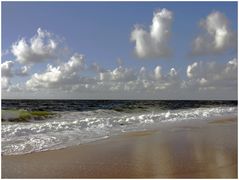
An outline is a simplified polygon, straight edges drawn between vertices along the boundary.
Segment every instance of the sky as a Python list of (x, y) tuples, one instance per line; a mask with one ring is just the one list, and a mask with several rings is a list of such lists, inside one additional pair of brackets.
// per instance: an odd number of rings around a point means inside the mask
[(2, 2), (2, 43), (1, 80), (2, 98), (7, 99), (126, 99), (202, 99), (206, 100), (217, 99), (237, 100), (237, 2)]

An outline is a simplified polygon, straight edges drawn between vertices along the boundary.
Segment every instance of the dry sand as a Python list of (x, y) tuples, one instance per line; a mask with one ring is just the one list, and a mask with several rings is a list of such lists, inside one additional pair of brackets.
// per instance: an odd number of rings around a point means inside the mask
[(2, 177), (5, 178), (237, 178), (237, 120), (231, 118), (212, 121), (208, 123), (174, 123), (154, 131), (136, 132), (130, 133), (91, 143), (59, 150), (28, 154), (24, 155), (6, 156), (2, 156)]

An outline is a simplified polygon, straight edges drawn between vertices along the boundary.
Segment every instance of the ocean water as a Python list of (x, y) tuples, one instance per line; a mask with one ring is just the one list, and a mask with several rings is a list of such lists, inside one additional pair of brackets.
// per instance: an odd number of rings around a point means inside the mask
[(10, 121), (2, 119), (2, 155), (22, 154), (49, 150), (58, 149), (90, 142), (106, 138), (127, 132), (136, 131), (148, 130), (157, 128), (166, 123), (173, 123), (187, 120), (188, 121), (209, 120), (213, 118), (232, 116), (237, 116), (237, 101), (156, 101), (118, 100), (2, 100), (2, 110), (23, 109), (29, 111), (40, 110), (54, 112), (55, 116), (41, 120), (32, 120), (23, 123)]

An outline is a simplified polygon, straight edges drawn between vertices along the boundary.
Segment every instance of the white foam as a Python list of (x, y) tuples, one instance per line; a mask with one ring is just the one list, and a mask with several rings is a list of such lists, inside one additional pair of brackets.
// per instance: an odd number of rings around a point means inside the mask
[(150, 128), (158, 126), (162, 123), (187, 120), (207, 119), (217, 117), (224, 115), (237, 115), (237, 107), (217, 107), (213, 108), (203, 108), (179, 110), (174, 110), (158, 112), (144, 113), (120, 113), (108, 110), (102, 110), (83, 112), (59, 112), (60, 116), (49, 120), (24, 123), (6, 123), (2, 124), (2, 154), (20, 154), (38, 151), (43, 151), (53, 149), (57, 149), (65, 147), (93, 141), (101, 139), (127, 131), (132, 131), (143, 130), (146, 128)]

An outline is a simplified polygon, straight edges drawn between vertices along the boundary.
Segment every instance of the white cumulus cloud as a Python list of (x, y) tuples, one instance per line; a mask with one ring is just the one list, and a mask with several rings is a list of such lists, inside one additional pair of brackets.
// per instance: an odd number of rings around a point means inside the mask
[(124, 66), (120, 66), (118, 67), (113, 70), (108, 70), (104, 72), (100, 72), (100, 80), (103, 81), (110, 81), (108, 80), (115, 81), (122, 81), (122, 82), (135, 80), (136, 78), (135, 72), (132, 69), (123, 67)]
[(154, 70), (155, 79), (161, 79), (162, 77), (162, 71), (161, 73), (162, 69), (160, 66), (157, 66)]
[(131, 33), (131, 41), (136, 43), (135, 44), (135, 54), (140, 58), (158, 58), (165, 57), (170, 55), (169, 42), (169, 40), (171, 32), (171, 25), (173, 18), (173, 13), (166, 9), (164, 8), (155, 12), (152, 20), (152, 24), (150, 27), (150, 32), (148, 32), (141, 27), (137, 26), (136, 25), (134, 29)]
[[(6, 61), (1, 64), (1, 88), (5, 90), (6, 90), (10, 91), (8, 90), (13, 86), (15, 85), (11, 83), (11, 79), (15, 77), (13, 76), (24, 76), (28, 75), (28, 71), (29, 67), (28, 66), (24, 66), (19, 69), (15, 70), (14, 67), (15, 62), (13, 61)], [(14, 89), (13, 87), (12, 89)]]
[(147, 92), (155, 93), (158, 91), (169, 90), (169, 88), (177, 84), (178, 85), (181, 81), (176, 70), (173, 68), (167, 73), (169, 74), (163, 74), (162, 71), (162, 67), (158, 65), (153, 71), (148, 71), (145, 67), (141, 67), (139, 70), (135, 70), (127, 68), (125, 68), (121, 66), (118, 67), (113, 70), (108, 70), (104, 73), (100, 73), (100, 80), (103, 82), (97, 82), (99, 83), (97, 84), (101, 86), (95, 86), (101, 89), (105, 89), (105, 91), (120, 92), (125, 92), (123, 91), (132, 92), (142, 93)]
[(202, 62), (204, 61), (196, 62), (192, 63), (194, 64), (188, 65), (187, 71), (187, 75), (189, 79), (187, 82), (189, 87), (195, 87), (203, 89), (212, 89), (221, 88), (225, 89), (227, 88), (231, 88), (235, 89), (237, 86), (237, 59), (235, 58), (225, 63), (227, 64), (221, 64), (214, 62)]
[(230, 24), (229, 21), (226, 16), (222, 13), (218, 11), (215, 11), (210, 14), (204, 19), (200, 21), (199, 26), (205, 31), (194, 39), (193, 44), (192, 54), (197, 55), (221, 53), (224, 52), (229, 49), (233, 49), (236, 48), (237, 44), (237, 34), (230, 28)]
[(48, 59), (53, 59), (57, 58), (57, 54), (59, 50), (59, 43), (56, 37), (51, 33), (40, 28), (38, 28), (37, 33), (37, 34), (28, 41), (27, 41), (23, 38), (16, 42), (12, 44), (11, 52), (15, 55), (18, 62), (24, 64), (30, 64), (39, 63)]
[(70, 60), (56, 67), (51, 66), (53, 65), (48, 64), (48, 66), (46, 72), (40, 74), (36, 73), (31, 77), (31, 79), (26, 82), (26, 84), (27, 88), (31, 90), (35, 90), (38, 88), (50, 88), (54, 87), (59, 88), (66, 86), (70, 84), (79, 83), (79, 75), (80, 71), (84, 69), (85, 62), (84, 61), (84, 56), (79, 54), (74, 54), (70, 59)]
[[(120, 58), (116, 62), (117, 66), (114, 68), (103, 68), (100, 64), (94, 63), (87, 65), (83, 55), (76, 53), (71, 56), (66, 55), (65, 58), (59, 58), (58, 52), (61, 48), (58, 40), (50, 33), (44, 30), (38, 29), (37, 34), (28, 41), (22, 39), (13, 44), (12, 48), (12, 52), (16, 57), (17, 61), (6, 61), (1, 64), (1, 70), (2, 74), (1, 85), (3, 90), (6, 94), (12, 93), (13, 97), (28, 97), (28, 93), (39, 97), (58, 97), (62, 98), (69, 97), (73, 98), (77, 97), (84, 98), (137, 98), (172, 99), (193, 99), (198, 98), (204, 99), (210, 97), (217, 99), (219, 98), (232, 99), (237, 96), (237, 58), (232, 59), (223, 64), (215, 61), (201, 61), (190, 63), (184, 71), (186, 77), (182, 79), (178, 71), (173, 67), (167, 70), (160, 65), (156, 65), (153, 69), (148, 69), (143, 66), (138, 69), (127, 67)], [(153, 21), (149, 32), (137, 26), (132, 33), (131, 40), (136, 42), (135, 51), (137, 56), (141, 58), (162, 57), (168, 55), (169, 51), (168, 46), (168, 42), (170, 35), (172, 18), (172, 13), (165, 8), (154, 13)], [(198, 36), (206, 45), (210, 51), (219, 52), (231, 47), (232, 40), (230, 39), (233, 34), (228, 25), (228, 21), (224, 15), (217, 12), (214, 12), (201, 22), (201, 26), (206, 30), (206, 35)], [(49, 59), (57, 59), (60, 61), (49, 62), (45, 70), (30, 75), (30, 69), (34, 63), (42, 62)], [(31, 71), (37, 70), (33, 67)], [(16, 75), (18, 78), (12, 80)], [(198, 46), (204, 45), (199, 43)], [(22, 94), (22, 96), (17, 95)]]
[(196, 62), (192, 63), (194, 64), (188, 65), (187, 70), (187, 75), (190, 79), (191, 78), (194, 76), (195, 76), (196, 72), (194, 72), (198, 70), (198, 63)]
[(14, 75), (13, 72), (13, 68), (14, 62), (12, 61), (6, 61), (2, 63), (1, 66), (1, 73), (2, 77), (12, 77)]

